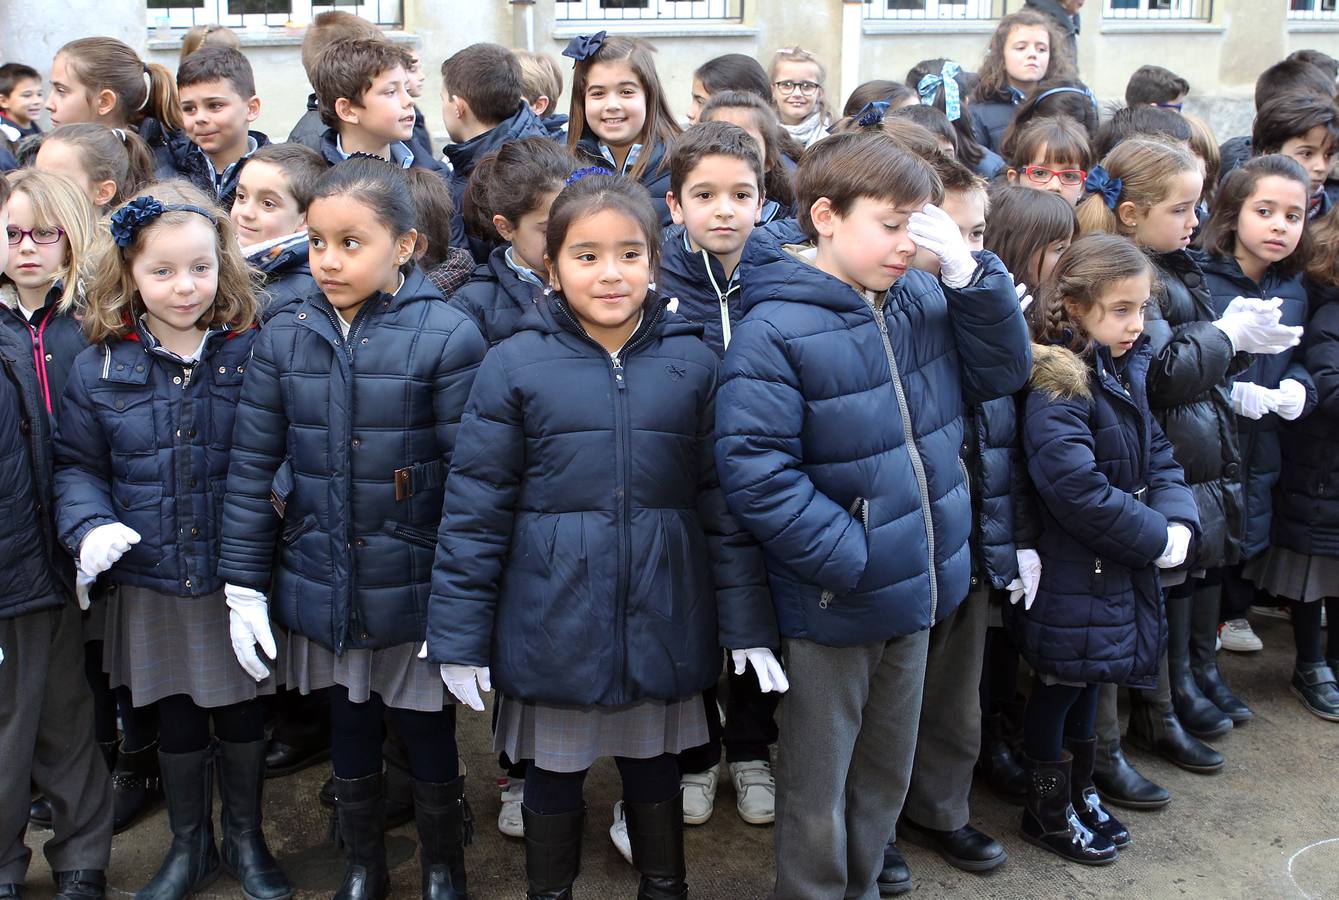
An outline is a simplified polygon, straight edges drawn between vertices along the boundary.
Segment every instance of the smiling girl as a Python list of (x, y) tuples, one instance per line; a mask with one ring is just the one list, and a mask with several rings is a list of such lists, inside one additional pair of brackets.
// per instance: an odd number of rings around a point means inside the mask
[(824, 85), (826, 70), (811, 52), (797, 46), (782, 48), (774, 54), (769, 74), (772, 85), (772, 98), (779, 112), (782, 126), (805, 149), (828, 135), (827, 129), (835, 119), (828, 105)]

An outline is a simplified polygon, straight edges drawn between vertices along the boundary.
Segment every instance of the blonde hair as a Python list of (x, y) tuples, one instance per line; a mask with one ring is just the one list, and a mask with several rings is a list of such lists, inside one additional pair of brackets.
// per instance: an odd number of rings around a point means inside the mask
[[(84, 320), (85, 335), (91, 345), (123, 338), (133, 330), (135, 318), (144, 310), (132, 273), (132, 262), (143, 247), (145, 236), (156, 229), (177, 227), (200, 218), (197, 212), (179, 210), (166, 212), (137, 231), (130, 246), (123, 249), (114, 243), (109, 230), (100, 229), (96, 250), (96, 265), (87, 288), (87, 310)], [(212, 328), (228, 326), (241, 331), (249, 327), (257, 320), (256, 276), (244, 261), (232, 221), (218, 207), (213, 199), (183, 179), (172, 179), (149, 186), (138, 192), (134, 197), (154, 197), (165, 205), (178, 204), (192, 205), (208, 211), (215, 235), (219, 270), (217, 291), (206, 324)]]
[(774, 54), (768, 69), (769, 86), (776, 77), (778, 64), (786, 62), (811, 63), (818, 69), (820, 87), (816, 107), (820, 113), (820, 122), (830, 122), (836, 118), (827, 101), (826, 82), (826, 68), (812, 52), (797, 45), (778, 49)]
[(1080, 200), (1076, 210), (1081, 233), (1104, 232), (1133, 237), (1136, 229), (1123, 223), (1115, 211), (1121, 203), (1130, 202), (1138, 209), (1147, 210), (1165, 200), (1172, 190), (1171, 180), (1188, 171), (1201, 172), (1199, 160), (1188, 150), (1181, 146), (1144, 138), (1132, 138), (1120, 143), (1102, 160), (1101, 165), (1111, 177), (1121, 180), (1120, 196), (1114, 205), (1109, 205), (1102, 193), (1090, 193)]
[(541, 96), (547, 96), (550, 102), (545, 114), (550, 114), (557, 109), (558, 100), (563, 90), (564, 82), (562, 71), (557, 62), (551, 55), (543, 53), (535, 53), (523, 50), (513, 50), (520, 67), (523, 89), (523, 95), (528, 102), (532, 104)]
[[(67, 248), (65, 258), (52, 280), (62, 283), (62, 293), (57, 308), (58, 313), (71, 313), (79, 304), (83, 276), (88, 270), (89, 258), (97, 230), (95, 213), (87, 196), (77, 183), (63, 175), (31, 169), (19, 169), (5, 175), (12, 193), (23, 193), (31, 204), (36, 225), (61, 228), (65, 233)], [(7, 275), (0, 275), (2, 283), (13, 283)]]
[(203, 47), (210, 46), (221, 46), (240, 50), (241, 45), (238, 36), (228, 27), (215, 23), (192, 26), (183, 36), (180, 52), (179, 61), (183, 61), (189, 56)]

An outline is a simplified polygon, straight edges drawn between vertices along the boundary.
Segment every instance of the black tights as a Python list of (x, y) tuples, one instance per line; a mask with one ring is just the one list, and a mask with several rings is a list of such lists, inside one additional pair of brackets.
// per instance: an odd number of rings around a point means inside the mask
[(1046, 684), (1035, 677), (1026, 709), (1024, 731), (1024, 746), (1027, 754), (1033, 761), (1046, 762), (1061, 760), (1063, 753), (1063, 739), (1089, 740), (1094, 737), (1099, 688), (1097, 684), (1078, 686), (1063, 684)]
[(987, 629), (980, 685), (980, 698), (982, 714), (987, 715), (1001, 713), (1007, 703), (1013, 700), (1018, 691), (1017, 686), (1019, 662), (1019, 654), (1009, 633), (1003, 628), (992, 627)]
[(264, 710), (259, 700), (250, 700), (226, 706), (208, 708), (200, 707), (187, 695), (177, 694), (163, 698), (156, 704), (159, 717), (159, 739), (161, 752), (172, 754), (181, 754), (201, 751), (210, 747), (212, 722), (212, 735), (227, 743), (253, 743), (264, 739)]
[(109, 676), (103, 670), (104, 641), (89, 641), (84, 644), (85, 656), (85, 672), (93, 697), (96, 741), (107, 745), (116, 741), (118, 712), (121, 726), (122, 752), (129, 753), (141, 750), (151, 745), (157, 739), (158, 725), (156, 706), (134, 707), (128, 687), (111, 688)]
[[(1297, 665), (1322, 663), (1326, 658), (1339, 660), (1339, 598), (1331, 597), (1320, 601), (1305, 602), (1289, 601), (1292, 628), (1294, 633)], [(1323, 651), (1321, 620), (1322, 607), (1326, 610), (1329, 619), (1328, 636), (1328, 652)]]
[[(649, 759), (614, 757), (622, 781), (624, 801), (631, 803), (659, 803), (673, 798), (680, 791), (680, 773), (676, 756), (669, 754), (663, 754)], [(583, 805), (583, 785), (589, 770), (568, 773), (545, 770), (531, 764), (525, 782), (524, 805), (534, 812), (543, 815), (552, 815), (580, 810)]]
[(403, 741), (411, 775), (416, 780), (439, 784), (454, 780), (459, 774), (459, 761), (455, 735), (455, 705), (449, 705), (438, 711), (429, 712), (386, 707), (379, 695), (373, 693), (365, 704), (351, 701), (346, 688), (337, 685), (329, 690), (332, 740), (332, 759), (335, 776), (349, 781), (382, 772), (386, 717)]

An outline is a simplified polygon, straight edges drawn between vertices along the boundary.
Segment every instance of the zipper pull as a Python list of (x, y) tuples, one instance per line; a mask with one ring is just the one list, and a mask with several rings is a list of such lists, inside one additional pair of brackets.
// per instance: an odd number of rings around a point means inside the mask
[(183, 391), (187, 389), (190, 383), (193, 371), (193, 366), (183, 366)]
[(621, 391), (626, 389), (623, 366), (619, 357), (615, 356), (612, 359), (613, 368), (616, 381), (617, 389)]
[(1101, 558), (1095, 558), (1094, 573), (1099, 575), (1102, 574), (1102, 562)]

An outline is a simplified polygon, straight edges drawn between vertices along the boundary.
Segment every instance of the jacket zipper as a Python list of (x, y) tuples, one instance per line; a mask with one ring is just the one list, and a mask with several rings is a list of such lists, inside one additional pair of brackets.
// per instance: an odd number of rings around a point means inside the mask
[(729, 314), (728, 299), (730, 294), (737, 289), (737, 285), (733, 287), (727, 287), (726, 291), (722, 293), (711, 269), (709, 254), (704, 250), (700, 252), (706, 265), (706, 271), (714, 291), (717, 295), (720, 312), (723, 344), (723, 348), (728, 348), (732, 335), (732, 328)]
[[(857, 497), (848, 508), (848, 514), (859, 519), (866, 536), (869, 532), (869, 503), (867, 499), (862, 497)], [(833, 599), (835, 599), (835, 592), (829, 589), (825, 589), (820, 593), (819, 608), (825, 610), (829, 608)]]

